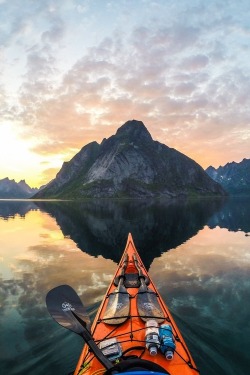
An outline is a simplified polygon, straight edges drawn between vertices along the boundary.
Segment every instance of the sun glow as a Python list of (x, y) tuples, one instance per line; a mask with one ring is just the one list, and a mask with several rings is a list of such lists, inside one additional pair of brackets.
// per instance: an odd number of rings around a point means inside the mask
[(37, 173), (37, 166), (40, 161), (38, 155), (35, 154), (30, 150), (32, 146), (31, 141), (24, 140), (18, 135), (18, 131), (12, 125), (4, 123), (0, 125), (0, 179), (7, 177), (15, 179), (17, 183), (20, 179), (25, 179), (27, 183), (33, 186), (33, 182)]

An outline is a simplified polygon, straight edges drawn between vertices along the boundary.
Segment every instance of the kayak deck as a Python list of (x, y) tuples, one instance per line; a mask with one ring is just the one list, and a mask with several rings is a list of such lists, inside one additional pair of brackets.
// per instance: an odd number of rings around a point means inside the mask
[[(169, 311), (148, 274), (135, 247), (131, 234), (129, 234), (125, 249), (117, 270), (92, 325), (91, 332), (96, 343), (100, 346), (104, 340), (116, 338), (122, 350), (122, 356), (113, 363), (125, 361), (129, 358), (137, 357), (141, 359), (149, 361), (160, 366), (172, 375), (193, 375), (199, 373), (184, 340)], [(145, 345), (146, 320), (155, 319), (159, 324), (166, 323), (171, 325), (176, 346), (174, 356), (172, 360), (167, 360), (158, 348), (157, 355), (151, 356)], [(88, 374), (95, 375), (102, 375), (106, 370), (85, 344), (75, 370), (74, 375)]]

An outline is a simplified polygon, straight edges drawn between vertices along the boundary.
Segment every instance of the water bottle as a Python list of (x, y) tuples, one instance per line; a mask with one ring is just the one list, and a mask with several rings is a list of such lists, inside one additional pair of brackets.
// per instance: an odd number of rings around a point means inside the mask
[(155, 356), (157, 353), (158, 348), (160, 347), (159, 334), (158, 322), (155, 320), (151, 319), (146, 322), (146, 330), (145, 335), (146, 347), (149, 351), (151, 356)]
[(165, 356), (167, 360), (172, 360), (174, 355), (174, 353), (176, 346), (174, 341), (174, 337), (172, 332), (172, 328), (171, 325), (167, 324), (163, 324), (160, 326), (159, 333), (160, 341), (161, 345), (160, 347), (162, 352)]

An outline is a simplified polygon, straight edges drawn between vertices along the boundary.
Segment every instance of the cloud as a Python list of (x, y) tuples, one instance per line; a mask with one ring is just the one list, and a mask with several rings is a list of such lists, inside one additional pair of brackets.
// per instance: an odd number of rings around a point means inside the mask
[[(91, 3), (83, 3), (84, 10), (64, 0), (59, 4), (45, 1), (16, 16), (12, 23), (12, 38), (24, 37), (22, 65), (27, 68), (21, 79), (17, 98), (14, 103), (5, 103), (2, 114), (12, 120), (18, 119), (23, 128), (23, 137), (27, 138), (31, 134), (36, 134), (39, 141), (34, 146), (33, 150), (40, 154), (62, 155), (73, 156), (76, 150), (93, 140), (101, 141), (105, 137), (112, 135), (121, 124), (131, 118), (142, 120), (156, 139), (198, 158), (197, 161), (207, 167), (206, 157), (214, 161), (214, 155), (222, 157), (221, 146), (233, 139), (229, 134), (234, 134), (234, 144), (241, 141), (249, 121), (249, 111), (247, 107), (249, 95), (249, 66), (246, 54), (250, 47), (247, 37), (249, 31), (232, 12), (233, 6), (226, 9), (218, 7), (218, 3), (213, 0), (209, 6), (200, 3), (174, 4), (145, 2), (141, 11), (144, 16), (140, 21), (135, 13), (128, 15), (125, 5), (102, 7), (102, 20), (112, 13), (116, 20), (115, 26), (107, 31), (107, 26), (100, 31), (98, 14)], [(225, 157), (232, 159), (240, 150), (227, 147)], [(238, 10), (238, 15), (243, 15), (247, 9), (242, 5)], [(201, 148), (206, 148), (209, 155), (205, 156)], [(248, 157), (249, 152), (244, 145), (244, 151)], [(37, 25), (33, 20), (37, 13)]]
[[(116, 39), (106, 38), (97, 46), (89, 50), (65, 75), (62, 82), (56, 89), (49, 100), (41, 100), (35, 108), (39, 127), (45, 135), (49, 129), (49, 133), (55, 140), (60, 133), (61, 147), (76, 147), (82, 145), (79, 141), (79, 132), (83, 124), (93, 125), (93, 139), (101, 140), (98, 134), (98, 128), (102, 123), (111, 125), (107, 130), (113, 129), (129, 118), (145, 119), (147, 126), (147, 118), (155, 119), (162, 118), (162, 126), (171, 126), (173, 134), (180, 126), (184, 137), (197, 139), (204, 129), (210, 126), (209, 119), (212, 113), (213, 121), (220, 122), (229, 101), (237, 100), (232, 81), (228, 80), (222, 72), (216, 78), (208, 71), (209, 57), (203, 54), (185, 55), (185, 50), (199, 42), (199, 36), (196, 28), (175, 27), (171, 29), (157, 29), (153, 31), (145, 27), (135, 29), (129, 36), (130, 45), (125, 38), (119, 43), (120, 36)], [(30, 56), (30, 66), (37, 66), (37, 71), (41, 65), (41, 73), (46, 72), (46, 67), (52, 67), (53, 63), (40, 57), (36, 62), (36, 56)], [(47, 85), (36, 85), (36, 92), (46, 96)], [(207, 114), (205, 123), (198, 122), (202, 113)], [(202, 139), (208, 136), (209, 132), (205, 131)], [(178, 57), (177, 63), (173, 63), (174, 56)], [(232, 71), (229, 75), (234, 76), (236, 72)], [(47, 141), (44, 149), (48, 150)], [(230, 126), (234, 126), (230, 120)]]
[(207, 56), (203, 55), (196, 55), (187, 58), (186, 57), (184, 61), (182, 61), (181, 65), (180, 65), (183, 70), (192, 71), (196, 71), (204, 68), (208, 65), (209, 61), (209, 59)]
[(49, 30), (45, 31), (42, 35), (41, 39), (46, 43), (57, 43), (62, 40), (63, 36), (64, 36), (65, 28), (64, 22), (60, 19), (57, 19), (52, 25)]
[(44, 185), (48, 183), (48, 181), (50, 181), (55, 178), (56, 175), (58, 171), (58, 168), (50, 168), (46, 169), (46, 167), (43, 171), (40, 181), (40, 185), (39, 187)]

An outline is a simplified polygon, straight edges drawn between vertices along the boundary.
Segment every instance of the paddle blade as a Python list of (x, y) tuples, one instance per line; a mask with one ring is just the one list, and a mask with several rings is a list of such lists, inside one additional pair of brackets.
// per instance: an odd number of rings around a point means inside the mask
[(118, 288), (111, 294), (110, 295), (109, 294), (108, 301), (104, 315), (102, 319), (104, 320), (106, 324), (115, 325), (121, 324), (122, 323), (126, 321), (129, 315), (130, 311), (130, 306), (129, 295), (125, 287), (121, 284), (123, 280), (120, 280)]
[(89, 324), (90, 320), (88, 315), (85, 310), (79, 297), (72, 287), (65, 285), (61, 285), (49, 291), (46, 297), (46, 302), (47, 308), (50, 314), (54, 320), (62, 326), (82, 336), (83, 331), (83, 327)]
[(158, 323), (162, 323), (165, 319), (164, 314), (158, 300), (157, 296), (152, 289), (146, 287), (145, 283), (142, 283), (141, 287), (139, 289), (137, 297), (137, 305), (138, 313), (142, 320), (146, 321), (150, 319), (154, 319), (158, 321)]

